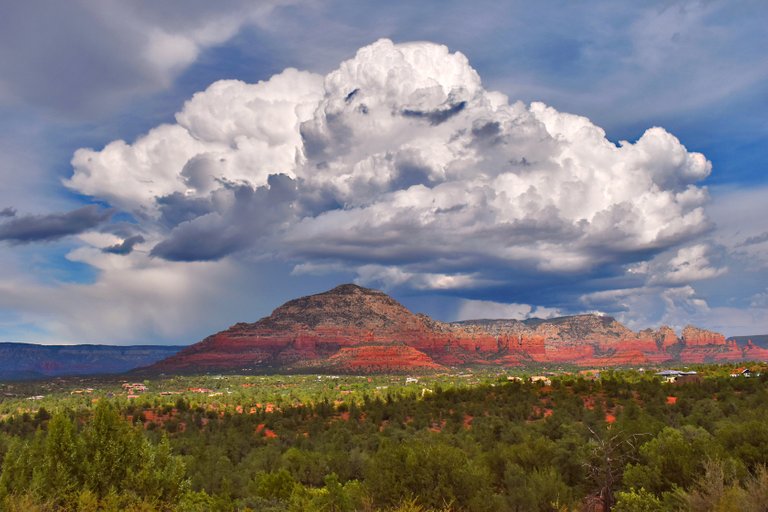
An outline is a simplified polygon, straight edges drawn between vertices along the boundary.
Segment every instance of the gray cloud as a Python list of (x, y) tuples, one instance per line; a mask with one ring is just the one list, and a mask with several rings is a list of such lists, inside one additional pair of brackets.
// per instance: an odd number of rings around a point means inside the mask
[(69, 114), (93, 113), (131, 94), (151, 92), (168, 87), (177, 75), (196, 60), (202, 49), (224, 42), (235, 35), (243, 25), (258, 23), (276, 5), (284, 3), (280, 0), (253, 3), (237, 0), (226, 0), (215, 5), (205, 2), (167, 2), (149, 7), (140, 2), (123, 2), (112, 0), (61, 3), (54, 0), (43, 0), (32, 3), (20, 2), (5, 5), (0, 23), (0, 103), (25, 103)]
[(405, 117), (422, 118), (428, 120), (431, 124), (436, 125), (443, 123), (452, 117), (460, 113), (467, 105), (467, 101), (461, 101), (454, 104), (450, 104), (444, 108), (427, 111), (408, 109), (404, 109), (402, 113)]
[(190, 221), (196, 218), (214, 211), (214, 207), (209, 198), (190, 198), (179, 192), (157, 198), (157, 203), (161, 212), (161, 222), (171, 228), (184, 222)]
[[(235, 252), (254, 246), (261, 239), (272, 234), (282, 224), (292, 219), (292, 204), (296, 196), (296, 186), (294, 180), (285, 175), (270, 175), (268, 179), (268, 184), (254, 189), (247, 185), (229, 185), (216, 191), (216, 201), (229, 203), (229, 208), (221, 212), (216, 211), (196, 216), (177, 225), (164, 240), (153, 247), (150, 255), (172, 261), (206, 261), (217, 260)], [(177, 209), (189, 212), (182, 199), (177, 197), (173, 203)]]
[(751, 236), (745, 239), (739, 246), (746, 246), (759, 244), (768, 241), (768, 231), (756, 236)]
[(95, 227), (109, 219), (113, 212), (108, 209), (103, 209), (95, 205), (90, 205), (68, 212), (43, 215), (35, 215), (15, 216), (10, 220), (0, 224), (0, 240), (18, 244), (42, 241), (51, 241), (67, 236), (84, 232)]
[(0, 217), (13, 217), (15, 216), (17, 212), (14, 208), (10, 207), (8, 207), (1, 210), (0, 211)]
[(122, 243), (116, 244), (112, 246), (102, 249), (102, 252), (111, 254), (124, 255), (130, 254), (133, 250), (135, 245), (142, 243), (145, 241), (144, 237), (140, 235), (135, 235), (125, 239)]

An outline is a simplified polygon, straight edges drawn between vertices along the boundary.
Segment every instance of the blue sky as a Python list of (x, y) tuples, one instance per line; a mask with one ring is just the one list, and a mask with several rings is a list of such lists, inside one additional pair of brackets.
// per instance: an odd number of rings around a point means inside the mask
[[(385, 289), (410, 307), (445, 320), (475, 316), (525, 317), (600, 311), (614, 315), (634, 328), (695, 323), (730, 335), (768, 333), (768, 182), (765, 165), (768, 154), (768, 9), (763, 2), (407, 2), (277, 1), (269, 2), (164, 2), (161, 7), (141, 2), (39, 2), (8, 7), (0, 25), (0, 336), (4, 341), (134, 343), (189, 343), (238, 321), (254, 321), (287, 299), (350, 281)], [(233, 79), (243, 85), (208, 89), (214, 82)], [(583, 123), (569, 113), (589, 119), (587, 132), (572, 132)], [(395, 62), (399, 66), (395, 82), (384, 80)], [(169, 147), (146, 150), (136, 139)], [(250, 87), (277, 75), (269, 86)]]

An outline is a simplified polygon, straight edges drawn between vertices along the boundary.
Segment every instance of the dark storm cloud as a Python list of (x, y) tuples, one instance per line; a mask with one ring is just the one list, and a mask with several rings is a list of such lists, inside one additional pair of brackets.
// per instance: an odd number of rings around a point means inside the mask
[(190, 198), (181, 193), (177, 192), (172, 194), (158, 198), (157, 203), (161, 212), (161, 220), (167, 227), (173, 227), (184, 222), (190, 221), (196, 218), (207, 214), (213, 212), (213, 206), (208, 198)]
[(1, 210), (0, 211), (0, 217), (14, 217), (17, 213), (15, 209), (10, 207), (8, 207)]
[(208, 261), (217, 260), (247, 247), (247, 241), (237, 226), (229, 225), (225, 217), (217, 213), (212, 213), (183, 224), (173, 230), (168, 238), (151, 249), (150, 255), (171, 261)]
[(0, 225), (0, 241), (7, 241), (16, 244), (55, 240), (70, 235), (78, 234), (93, 228), (110, 218), (113, 212), (94, 205), (90, 205), (68, 212), (43, 215), (35, 215), (15, 216), (10, 220)]
[(132, 252), (134, 248), (134, 246), (145, 241), (144, 237), (140, 235), (135, 235), (125, 239), (122, 243), (111, 246), (103, 249), (102, 252), (112, 254), (122, 255), (126, 255)]
[(226, 192), (231, 194), (232, 207), (223, 213), (213, 212), (198, 216), (191, 220), (179, 223), (165, 240), (157, 244), (151, 251), (150, 255), (172, 261), (207, 261), (218, 260), (231, 254), (253, 246), (262, 238), (269, 235), (283, 223), (293, 216), (293, 202), (296, 197), (296, 183), (290, 177), (281, 174), (268, 176), (268, 186), (255, 188), (245, 185), (228, 184), (215, 193), (220, 194)]

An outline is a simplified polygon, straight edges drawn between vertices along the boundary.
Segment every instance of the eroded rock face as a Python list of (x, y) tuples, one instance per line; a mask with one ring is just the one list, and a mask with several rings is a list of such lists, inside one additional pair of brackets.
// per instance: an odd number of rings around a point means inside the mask
[(654, 341), (657, 347), (661, 351), (666, 350), (678, 344), (680, 340), (674, 330), (668, 326), (661, 326), (658, 330), (648, 329), (644, 329), (637, 334), (641, 337), (649, 339)]
[(288, 368), (299, 371), (326, 367), (330, 369), (343, 370), (346, 363), (349, 371), (370, 369), (379, 371), (415, 368), (441, 369), (440, 356), (449, 352), (462, 341), (465, 345), (472, 344), (472, 352), (496, 350), (495, 341), (493, 347), (482, 344), (485, 340), (458, 340), (451, 327), (434, 321), (423, 315), (416, 315), (382, 292), (348, 284), (323, 293), (292, 300), (277, 308), (271, 315), (253, 323), (239, 323), (227, 330), (211, 336), (157, 366), (164, 371), (178, 371), (219, 368), (225, 370), (268, 368)]
[(714, 332), (688, 325), (682, 330), (682, 342), (688, 347), (692, 347), (714, 345), (726, 345), (726, 339), (722, 334)]
[(345, 284), (326, 292), (289, 301), (258, 322), (237, 324), (198, 343), (151, 367), (155, 371), (254, 371), (271, 369), (286, 371), (383, 372), (423, 370), (439, 370), (454, 366), (476, 365), (517, 366), (532, 363), (567, 363), (585, 366), (634, 365), (677, 360), (684, 362), (730, 361), (762, 355), (763, 349), (746, 346), (741, 348), (734, 342), (727, 342), (721, 334), (687, 326), (680, 337), (669, 327), (633, 332), (611, 317), (591, 314), (571, 316), (545, 320), (479, 320), (449, 323), (438, 322), (425, 315), (415, 314), (384, 293), (351, 284)]

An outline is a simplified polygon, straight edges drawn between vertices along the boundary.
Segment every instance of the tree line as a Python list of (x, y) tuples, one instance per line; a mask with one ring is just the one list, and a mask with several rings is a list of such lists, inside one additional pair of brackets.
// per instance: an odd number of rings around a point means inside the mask
[(429, 393), (375, 396), (338, 403), (325, 399), (252, 414), (215, 411), (181, 398), (167, 405), (168, 420), (149, 424), (138, 420), (142, 412), (101, 399), (91, 410), (45, 412), (8, 417), (0, 425), (0, 496), (5, 510), (350, 511), (565, 511), (612, 510), (620, 512), (665, 511), (765, 511), (768, 506), (768, 393), (766, 378), (710, 377), (698, 383), (671, 385), (637, 373), (609, 372), (596, 381), (574, 376), (554, 377), (551, 384), (501, 381), (467, 388), (437, 387)]

